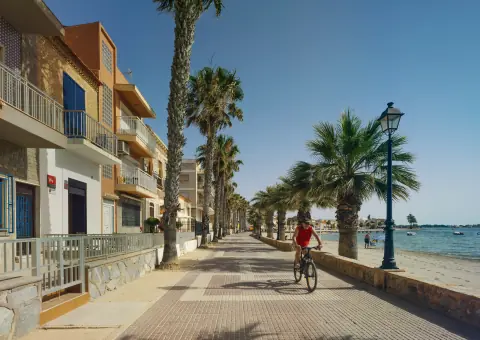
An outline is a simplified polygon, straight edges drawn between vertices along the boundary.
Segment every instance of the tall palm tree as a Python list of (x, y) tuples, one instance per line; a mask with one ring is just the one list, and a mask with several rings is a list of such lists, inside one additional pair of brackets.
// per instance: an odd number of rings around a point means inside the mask
[[(387, 139), (382, 132), (377, 121), (371, 121), (366, 126), (362, 126), (361, 120), (348, 109), (341, 117), (336, 125), (325, 122), (314, 126), (315, 138), (307, 143), (307, 148), (315, 159), (315, 163), (300, 162), (296, 166), (296, 175), (301, 178), (308, 178), (310, 185), (308, 192), (309, 197), (329, 197), (335, 200), (337, 223), (340, 235), (338, 251), (340, 255), (358, 259), (357, 242), (358, 214), (363, 202), (376, 195), (381, 199), (386, 199), (387, 187), (386, 181), (387, 175)], [(414, 156), (410, 153), (404, 151), (403, 147), (407, 142), (405, 137), (394, 135), (392, 139), (393, 149), (393, 161), (398, 163), (392, 166), (393, 188), (393, 198), (407, 200), (410, 190), (419, 191), (420, 185), (414, 172), (409, 166), (414, 160)]]
[(232, 138), (224, 153), (221, 154), (219, 175), (220, 181), (220, 207), (218, 235), (218, 238), (222, 238), (226, 231), (226, 219), (225, 217), (227, 213), (227, 201), (230, 193), (233, 193), (234, 189), (236, 186), (232, 180), (235, 172), (238, 172), (243, 162), (236, 158), (240, 152), (238, 146), (234, 142)]
[(216, 15), (219, 16), (223, 7), (222, 0), (153, 0), (159, 12), (169, 12), (174, 14), (175, 25), (174, 52), (171, 71), (170, 91), (167, 112), (168, 110), (168, 150), (167, 154), (168, 160), (166, 171), (165, 192), (165, 211), (163, 215), (164, 235), (164, 249), (162, 261), (164, 266), (168, 266), (176, 262), (178, 258), (176, 247), (176, 219), (179, 208), (179, 179), (185, 139), (183, 132), (185, 121), (185, 114), (187, 94), (187, 85), (190, 73), (190, 61), (196, 23), (202, 13), (213, 4), (216, 10)]
[(231, 127), (233, 118), (243, 121), (243, 111), (237, 107), (236, 102), (243, 100), (243, 94), (240, 81), (236, 76), (235, 72), (231, 72), (223, 68), (215, 68), (205, 67), (195, 75), (190, 77), (186, 114), (188, 128), (192, 124), (197, 125), (202, 135), (206, 136), (205, 160), (204, 165), (205, 176), (204, 195), (202, 219), (202, 235), (201, 244), (206, 246), (207, 240), (207, 231), (209, 227), (209, 209), (211, 202), (211, 195), (214, 165), (215, 139), (218, 131), (226, 127)]
[(273, 192), (271, 198), (271, 205), (277, 212), (278, 234), (278, 240), (285, 240), (285, 233), (286, 215), (288, 211), (294, 208), (294, 205), (291, 199), (291, 193), (288, 186), (284, 183), (280, 184), (276, 184), (273, 189)]

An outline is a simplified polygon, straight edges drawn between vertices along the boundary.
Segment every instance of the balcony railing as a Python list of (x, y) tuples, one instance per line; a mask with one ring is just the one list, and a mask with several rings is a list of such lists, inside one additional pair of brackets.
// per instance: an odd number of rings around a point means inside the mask
[(118, 132), (116, 133), (137, 136), (147, 147), (150, 152), (154, 154), (156, 149), (156, 138), (152, 132), (148, 129), (141, 119), (137, 117), (127, 116), (118, 117)]
[(63, 134), (63, 106), (44, 93), (31, 83), (16, 72), (12, 70), (0, 62), (0, 99), (10, 105), (23, 112), (34, 119), (55, 130)]
[(118, 184), (123, 184), (134, 185), (139, 186), (151, 192), (156, 193), (157, 183), (155, 178), (144, 171), (138, 168), (133, 167), (123, 164), (121, 167), (120, 175), (118, 178)]
[(82, 110), (70, 110), (64, 112), (64, 127), (65, 135), (71, 138), (85, 138), (102, 149), (115, 156), (117, 156), (117, 136), (107, 129), (99, 122)]

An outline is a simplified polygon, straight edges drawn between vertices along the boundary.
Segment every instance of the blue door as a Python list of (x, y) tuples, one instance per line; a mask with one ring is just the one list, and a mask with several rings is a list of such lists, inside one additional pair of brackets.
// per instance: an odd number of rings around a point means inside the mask
[(85, 104), (85, 92), (67, 73), (63, 73), (63, 93), (65, 116), (64, 115), (65, 127), (65, 134), (70, 137), (86, 137), (86, 127)]
[(18, 183), (17, 184), (16, 207), (16, 228), (17, 238), (30, 238), (34, 237), (34, 225), (33, 221), (34, 215), (33, 202), (34, 194), (34, 190), (32, 187)]

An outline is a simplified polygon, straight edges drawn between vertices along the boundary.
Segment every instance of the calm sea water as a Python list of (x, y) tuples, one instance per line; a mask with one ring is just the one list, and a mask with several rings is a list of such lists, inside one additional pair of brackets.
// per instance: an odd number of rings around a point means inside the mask
[[(396, 249), (437, 254), (456, 257), (474, 259), (480, 259), (480, 235), (476, 235), (480, 232), (480, 228), (456, 228), (455, 231), (460, 231), (465, 234), (461, 236), (453, 235), (453, 230), (446, 228), (411, 230), (417, 234), (414, 236), (407, 236), (407, 229), (402, 229), (394, 231), (394, 244)], [(321, 237), (326, 240), (338, 240), (338, 233), (322, 233)], [(365, 233), (358, 233), (358, 242), (359, 246), (363, 246)], [(383, 235), (383, 232), (373, 233), (370, 236)], [(383, 241), (377, 243), (377, 247), (383, 247)]]

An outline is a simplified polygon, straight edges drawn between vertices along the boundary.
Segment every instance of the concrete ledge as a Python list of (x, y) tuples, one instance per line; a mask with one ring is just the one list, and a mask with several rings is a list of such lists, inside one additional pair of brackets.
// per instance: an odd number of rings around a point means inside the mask
[(151, 248), (145, 250), (124, 254), (113, 256), (107, 258), (103, 258), (96, 260), (90, 261), (85, 263), (85, 269), (89, 269), (101, 266), (107, 264), (116, 263), (114, 262), (122, 261), (129, 258), (148, 253), (152, 252), (155, 248)]
[(278, 249), (279, 250), (283, 251), (288, 252), (294, 251), (294, 249), (291, 241), (280, 241), (265, 237), (261, 236), (259, 239), (263, 242)]
[(405, 270), (384, 270), (363, 264), (355, 260), (325, 252), (312, 251), (312, 256), (314, 260), (318, 265), (336, 272), (350, 277), (420, 305), (440, 312), (448, 316), (480, 328), (480, 297), (460, 292), (441, 286), (411, 278), (404, 275)]

